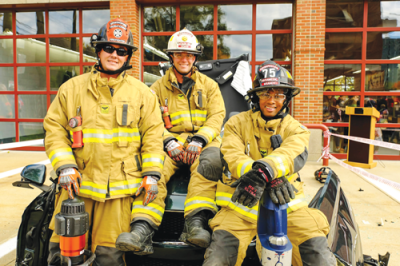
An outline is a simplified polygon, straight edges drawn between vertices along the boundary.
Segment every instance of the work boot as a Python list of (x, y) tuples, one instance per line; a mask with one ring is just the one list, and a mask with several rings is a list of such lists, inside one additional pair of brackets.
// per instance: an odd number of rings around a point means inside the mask
[(125, 252), (129, 251), (133, 251), (137, 255), (148, 255), (154, 252), (152, 244), (152, 238), (154, 234), (154, 229), (145, 221), (138, 221), (131, 224), (131, 233), (124, 232), (119, 235), (116, 241), (116, 248), (120, 250)]
[(191, 217), (185, 219), (184, 228), (179, 240), (184, 242), (193, 246), (199, 247), (206, 248), (210, 245), (211, 236), (208, 230), (208, 215), (207, 211), (201, 211)]

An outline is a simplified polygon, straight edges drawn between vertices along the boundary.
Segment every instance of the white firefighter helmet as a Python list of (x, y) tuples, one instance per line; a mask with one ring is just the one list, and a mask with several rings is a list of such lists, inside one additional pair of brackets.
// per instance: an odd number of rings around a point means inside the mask
[(175, 52), (185, 52), (194, 54), (199, 55), (201, 55), (203, 51), (203, 47), (198, 41), (195, 35), (191, 32), (185, 28), (184, 29), (173, 34), (169, 40), (168, 45), (168, 47), (166, 51), (168, 54)]

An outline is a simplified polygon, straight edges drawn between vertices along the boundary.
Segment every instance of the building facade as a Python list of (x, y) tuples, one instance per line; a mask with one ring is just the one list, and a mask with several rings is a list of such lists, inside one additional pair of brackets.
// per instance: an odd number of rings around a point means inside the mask
[[(264, 61), (271, 58), (288, 69), (303, 92), (294, 99), (291, 110), (294, 117), (304, 123), (322, 123), (328, 126), (333, 133), (348, 134), (348, 117), (344, 112), (345, 106), (375, 107), (381, 114), (376, 132), (376, 139), (400, 144), (400, 1), (363, 0), (343, 1), (339, 0), (245, 1), (133, 0), (89, 1), (37, 0), (3, 0), (0, 5), (0, 143), (43, 138), (43, 119), (61, 84), (72, 77), (89, 71), (96, 60), (94, 50), (90, 45), (90, 37), (111, 18), (121, 17), (130, 24), (135, 43), (140, 48), (131, 59), (133, 67), (128, 73), (150, 85), (159, 78), (158, 62), (169, 60), (164, 52), (169, 38), (173, 33), (186, 27), (194, 33), (205, 48), (200, 61), (237, 57), (244, 53), (249, 53), (252, 78), (258, 66)], [(346, 158), (347, 141), (334, 137), (330, 143), (331, 151), (339, 158)], [(376, 148), (376, 159), (400, 159), (399, 152), (382, 148)], [(43, 150), (42, 146), (23, 149)]]

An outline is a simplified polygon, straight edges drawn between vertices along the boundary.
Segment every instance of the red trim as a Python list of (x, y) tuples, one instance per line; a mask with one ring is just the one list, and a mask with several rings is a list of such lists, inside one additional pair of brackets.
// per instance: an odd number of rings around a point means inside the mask
[[(399, 160), (400, 158), (400, 156), (394, 155), (374, 155), (373, 158), (373, 160)], [(331, 153), (332, 155), (338, 159), (344, 160), (342, 159), (347, 159), (347, 153)]]

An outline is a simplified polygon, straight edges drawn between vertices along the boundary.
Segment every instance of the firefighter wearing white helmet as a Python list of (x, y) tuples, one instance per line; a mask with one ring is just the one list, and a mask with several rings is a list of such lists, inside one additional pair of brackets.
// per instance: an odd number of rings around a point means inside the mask
[(215, 200), (215, 194), (217, 182), (222, 173), (222, 167), (219, 148), (221, 144), (219, 136), (225, 114), (225, 105), (218, 84), (198, 71), (194, 64), (203, 49), (193, 34), (186, 28), (172, 35), (168, 43), (167, 52), (173, 66), (167, 70), (165, 75), (151, 86), (157, 97), (162, 108), (167, 107), (171, 120), (171, 125), (165, 124), (163, 139), (164, 143), (165, 159), (162, 179), (158, 182), (159, 192), (157, 197), (149, 206), (135, 205), (132, 211), (132, 232), (122, 234), (118, 239), (116, 245), (120, 250), (133, 251), (137, 254), (144, 255), (153, 253), (152, 236), (161, 223), (165, 205), (164, 201), (167, 194), (166, 185), (172, 175), (180, 168), (185, 165), (190, 168), (190, 180), (185, 205), (185, 223), (183, 232), (180, 239), (189, 244), (205, 248), (209, 245), (211, 237), (208, 228), (208, 221), (218, 210)]
[[(287, 234), (293, 246), (293, 253), (291, 265), (296, 266), (307, 265), (336, 266), (335, 258), (328, 247), (326, 236), (329, 231), (329, 224), (324, 214), (316, 209), (308, 208), (303, 191), (303, 183), (298, 180), (298, 171), (302, 169), (306, 162), (308, 155), (309, 131), (285, 111), (292, 97), (296, 96), (300, 91), (294, 84), (290, 74), (286, 69), (272, 61), (266, 61), (259, 68), (253, 84), (253, 89), (248, 92), (249, 100), (255, 105), (253, 109), (231, 117), (224, 126), (224, 134), (221, 147), (221, 156), (225, 167), (222, 178), (217, 185), (216, 202), (222, 208), (209, 223), (213, 232), (211, 244), (206, 251), (203, 266), (225, 265), (230, 266), (240, 266), (246, 256), (247, 248), (257, 233), (258, 203), (265, 189), (275, 204), (284, 204), (288, 203)], [(258, 241), (256, 250), (260, 252), (260, 246)]]

